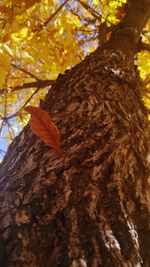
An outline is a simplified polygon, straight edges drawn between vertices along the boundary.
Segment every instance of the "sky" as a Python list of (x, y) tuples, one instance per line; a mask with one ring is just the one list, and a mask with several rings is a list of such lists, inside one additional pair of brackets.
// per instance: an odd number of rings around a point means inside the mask
[[(7, 151), (9, 144), (13, 141), (8, 141), (6, 137), (7, 137), (8, 133), (8, 128), (7, 126), (3, 126), (0, 138), (0, 160), (1, 162), (3, 158)], [(13, 125), (13, 130), (16, 132), (14, 133), (16, 137), (21, 131), (22, 127), (13, 119), (9, 121), (11, 122), (10, 123), (15, 125), (15, 128)]]
[(2, 160), (6, 152), (8, 147), (8, 143), (5, 138), (4, 136), (7, 134), (7, 130), (5, 126), (4, 126), (2, 130), (0, 141), (0, 162)]

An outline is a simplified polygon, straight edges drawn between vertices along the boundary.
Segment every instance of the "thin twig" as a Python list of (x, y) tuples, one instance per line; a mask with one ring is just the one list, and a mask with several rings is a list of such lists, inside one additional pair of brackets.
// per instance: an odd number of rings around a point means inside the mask
[(7, 151), (5, 151), (1, 149), (0, 148), (0, 153), (3, 154), (7, 153), (5, 152)]
[[(36, 95), (41, 88), (37, 88), (32, 94), (29, 98), (23, 105), (21, 108), (24, 108), (31, 100), (34, 96), (35, 95)], [(4, 119), (8, 120), (14, 117), (18, 116), (18, 111), (8, 117)]]
[(145, 86), (150, 83), (150, 72), (147, 77), (144, 81), (143, 83), (144, 85)]
[(145, 50), (150, 52), (150, 45), (145, 43), (141, 43), (141, 50)]
[(79, 43), (81, 46), (89, 42), (92, 42), (93, 40), (93, 42), (97, 40), (99, 38), (96, 36), (88, 39), (87, 39), (79, 41)]
[(31, 100), (38, 92), (41, 88), (37, 88), (31, 95), (27, 101), (26, 101), (22, 107), (23, 109)]
[[(4, 116), (6, 119), (7, 115), (7, 93), (9, 92), (5, 91), (4, 100), (5, 104), (4, 102)], [(9, 74), (7, 74), (5, 78), (5, 88), (7, 88), (7, 82)]]
[(12, 66), (17, 69), (21, 71), (26, 74), (27, 74), (38, 81), (41, 81), (39, 78), (30, 72), (12, 63), (11, 62), (11, 66)]
[[(8, 120), (7, 122), (7, 126), (9, 135), (9, 139), (12, 140), (13, 140), (14, 131), (13, 130), (10, 123), (9, 122)], [(12, 134), (13, 134), (13, 135), (12, 136)]]
[(95, 33), (99, 31), (96, 29), (90, 30), (86, 30), (81, 28), (77, 31), (82, 32), (91, 33)]
[(62, 8), (69, 0), (65, 0), (59, 7), (50, 17), (46, 22), (45, 20), (44, 26), (46, 27), (49, 23), (56, 15)]
[(6, 119), (7, 115), (7, 91), (5, 91), (4, 102), (5, 102), (4, 105), (4, 116)]
[(105, 18), (101, 15), (89, 5), (86, 3), (85, 3), (81, 0), (77, 0), (86, 10), (90, 11), (90, 12), (93, 16), (94, 17), (99, 20), (102, 18), (106, 19), (104, 20), (106, 21), (112, 25), (114, 25), (106, 18)]
[(4, 125), (4, 121), (3, 120), (0, 126), (0, 138), (1, 136), (2, 130)]
[(93, 16), (94, 17), (99, 20), (99, 18), (100, 20), (102, 16), (90, 6), (89, 5), (85, 3), (80, 0), (76, 0), (87, 10), (90, 11), (90, 12)]
[(75, 16), (77, 16), (80, 21), (82, 20), (82, 17), (71, 8), (69, 11)]

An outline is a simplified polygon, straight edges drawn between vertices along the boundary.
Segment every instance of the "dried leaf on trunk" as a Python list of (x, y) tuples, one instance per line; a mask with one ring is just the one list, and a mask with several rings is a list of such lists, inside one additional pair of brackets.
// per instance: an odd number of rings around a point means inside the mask
[(46, 112), (40, 108), (31, 106), (28, 106), (20, 110), (19, 114), (22, 119), (22, 111), (24, 110), (30, 114), (32, 116), (29, 122), (29, 124), (31, 127), (31, 128), (35, 135), (36, 135), (42, 139), (46, 145), (47, 145), (55, 149), (58, 149), (60, 146), (60, 136), (59, 131), (57, 127), (53, 122), (51, 117), (49, 116), (47, 112)]

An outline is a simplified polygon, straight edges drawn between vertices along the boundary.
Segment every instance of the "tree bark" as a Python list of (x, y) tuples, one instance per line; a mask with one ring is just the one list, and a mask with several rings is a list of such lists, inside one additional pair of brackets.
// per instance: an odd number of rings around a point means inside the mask
[[(142, 84), (134, 63), (134, 47), (138, 38), (131, 43), (128, 37), (129, 32), (123, 22), (112, 35), (108, 44), (98, 49), (79, 64), (64, 75), (60, 75), (49, 92), (42, 106), (52, 116), (60, 131), (61, 137), (61, 151), (55, 151), (44, 145), (44, 143), (34, 135), (28, 125), (15, 139), (9, 148), (0, 169), (0, 267), (131, 267), (150, 267), (150, 237), (148, 191), (148, 139), (149, 131), (148, 126), (147, 113), (140, 96), (140, 92)], [(134, 8), (131, 13), (139, 12), (139, 6), (138, 1), (131, 1)], [(122, 31), (126, 46), (117, 38)], [(140, 3), (150, 3), (145, 0)], [(133, 5), (137, 3), (137, 10)]]

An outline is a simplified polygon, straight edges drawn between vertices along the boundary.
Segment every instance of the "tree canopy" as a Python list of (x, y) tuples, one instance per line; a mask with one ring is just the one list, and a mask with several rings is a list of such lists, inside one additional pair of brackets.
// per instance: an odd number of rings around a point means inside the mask
[(9, 137), (7, 139), (13, 139), (15, 127), (21, 127), (28, 122), (28, 115), (20, 121), (24, 111), (31, 115), (29, 123), (10, 145), (3, 161), (0, 165), (0, 208), (1, 212), (0, 221), (0, 265), (4, 267), (15, 266), (33, 267), (50, 266), (62, 267), (85, 266), (93, 267), (100, 266), (149, 266), (150, 259), (149, 196), (149, 130), (148, 113), (143, 104), (142, 97), (148, 109), (150, 108), (150, 74), (149, 69), (150, 59), (149, 54), (150, 50), (149, 37), (150, 0), (105, 1), (89, 0), (68, 0), (10, 1), (4, 0), (1, 4), (1, 32), (0, 63), (1, 78), (0, 82), (1, 104), (1, 132)]
[[(43, 99), (47, 91), (51, 86), (59, 73), (63, 73), (68, 69), (80, 62), (87, 54), (95, 50), (98, 45), (101, 46), (109, 37), (113, 27), (121, 21), (125, 13), (125, 7), (129, 1), (123, 0), (50, 0), (3, 0), (0, 4), (0, 90), (1, 100), (0, 111), (1, 137), (10, 140), (14, 139), (16, 123), (24, 126), (28, 120), (28, 114), (22, 122), (17, 114), (19, 109), (28, 105), (38, 106), (41, 99)], [(141, 40), (142, 44), (135, 58), (135, 62), (140, 72), (141, 77), (143, 80), (143, 90), (142, 94), (146, 106), (150, 109), (150, 53), (149, 55), (150, 47), (150, 21), (142, 33)], [(4, 127), (8, 127), (8, 131), (2, 131)]]

